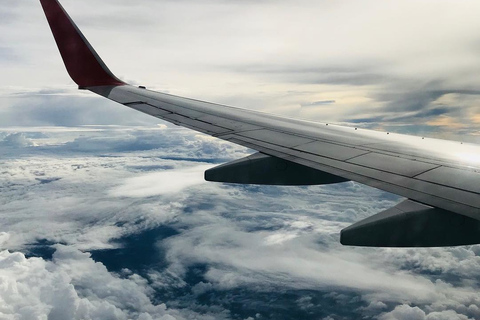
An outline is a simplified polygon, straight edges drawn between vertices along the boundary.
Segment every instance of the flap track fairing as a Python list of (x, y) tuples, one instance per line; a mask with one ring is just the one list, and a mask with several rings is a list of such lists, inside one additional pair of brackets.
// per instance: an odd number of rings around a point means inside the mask
[(354, 224), (342, 230), (340, 242), (344, 245), (379, 247), (434, 247), (467, 245), (480, 243), (480, 221), (460, 214), (421, 204), (411, 200), (406, 200), (396, 206)]
[(319, 185), (336, 183), (349, 181), (343, 178), (321, 171), (292, 162), (260, 153), (257, 153), (250, 156), (224, 164), (214, 168), (210, 169), (205, 172), (205, 180), (209, 181), (242, 184), (277, 185)]

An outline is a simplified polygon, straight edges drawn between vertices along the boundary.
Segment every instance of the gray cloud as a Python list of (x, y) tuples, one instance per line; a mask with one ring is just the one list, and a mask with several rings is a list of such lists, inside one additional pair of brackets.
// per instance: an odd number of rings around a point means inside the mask
[(320, 101), (316, 101), (308, 103), (304, 103), (300, 105), (303, 107), (311, 107), (327, 105), (334, 104), (335, 102), (335, 100), (322, 100)]
[(467, 316), (456, 312), (452, 310), (448, 310), (437, 312), (426, 313), (418, 307), (413, 307), (406, 305), (401, 305), (396, 307), (393, 311), (384, 314), (378, 319), (383, 320), (441, 320), (446, 319), (444, 320), (452, 319), (465, 320), (474, 319)]
[[(476, 99), (461, 97), (479, 94), (472, 84), (479, 69), (477, 61), (469, 58), (476, 50), (477, 37), (471, 30), (477, 29), (478, 22), (469, 14), (473, 9), (444, 3), (435, 7), (436, 14), (422, 10), (411, 0), (395, 6), (396, 10), (390, 10), (390, 6), (372, 1), (363, 7), (351, 2), (347, 11), (342, 4), (304, 1), (305, 6), (266, 1), (253, 3), (210, 1), (199, 4), (188, 1), (173, 1), (128, 3), (124, 1), (95, 3), (66, 1), (64, 5), (77, 20), (112, 70), (125, 79), (137, 79), (142, 83), (178, 94), (268, 111), (296, 117), (331, 121), (392, 122), (413, 121), (420, 124), (425, 117), (435, 119), (438, 115), (428, 113), (433, 109), (439, 111), (438, 101), (452, 94), (458, 95), (455, 99), (442, 102), (446, 109), (442, 115), (459, 118), (461, 123), (475, 125), (470, 116), (475, 111)], [(12, 76), (3, 79), (3, 86), (37, 87), (39, 83), (64, 84), (68, 79), (39, 6), (23, 6), (21, 18), (6, 26), (3, 33), (9, 52), (22, 53), (24, 61), (8, 63), (6, 72)], [(113, 113), (90, 114), (87, 119), (79, 113), (75, 114), (76, 123), (58, 110), (44, 113), (62, 125), (74, 125), (81, 121), (94, 123), (118, 121), (127, 125), (126, 117)], [(295, 108), (308, 102), (335, 100), (335, 108)], [(463, 16), (462, 23), (454, 23), (448, 28), (440, 17)], [(7, 117), (2, 114), (3, 123), (27, 123), (18, 116)], [(402, 13), (409, 14), (415, 11), (408, 24), (397, 19)], [(11, 100), (7, 105), (3, 104), (0, 109), (7, 109), (13, 105), (23, 106), (22, 102)], [(64, 101), (50, 99), (48, 103), (54, 108), (63, 106)], [(384, 15), (381, 20), (371, 8), (383, 9)], [(99, 14), (91, 16), (89, 8), (94, 4)], [(23, 27), (27, 15), (33, 29)], [(39, 119), (34, 125), (49, 123), (44, 119)], [(4, 9), (10, 15), (19, 10)], [(442, 41), (437, 41), (436, 34), (442, 34)], [(179, 19), (194, 23), (178, 23)], [(416, 113), (401, 116), (403, 112)], [(118, 44), (124, 48), (119, 53)]]
[[(296, 188), (223, 185), (201, 181), (204, 168), (197, 162), (185, 158), (211, 160), (219, 151), (227, 158), (238, 158), (246, 154), (244, 149), (185, 130), (165, 128), (142, 129), (125, 127), (94, 126), (75, 128), (29, 128), (26, 132), (6, 131), (2, 134), (4, 141), (20, 137), (30, 143), (17, 143), (2, 149), (2, 204), (0, 247), (14, 252), (20, 250), (41, 257), (26, 259), (16, 252), (26, 266), (34, 262), (39, 264), (45, 289), (53, 285), (53, 279), (67, 270), (78, 270), (54, 285), (69, 289), (45, 297), (69, 296), (60, 315), (92, 317), (101, 313), (136, 318), (145, 313), (153, 317), (167, 314), (179, 319), (193, 314), (197, 317), (238, 318), (231, 311), (239, 300), (247, 302), (241, 314), (243, 318), (254, 317), (258, 313), (268, 318), (278, 315), (274, 310), (286, 305), (305, 317), (342, 318), (362, 317), (394, 319), (414, 313), (429, 319), (453, 316), (475, 318), (480, 315), (477, 246), (460, 248), (400, 250), (348, 248), (338, 245), (338, 231), (347, 225), (385, 209), (400, 201), (398, 197), (353, 183)], [(140, 267), (128, 260), (129, 252), (143, 252), (151, 257)], [(35, 296), (38, 290), (31, 290), (28, 301), (40, 301), (35, 307), (58, 306)], [(18, 276), (11, 278), (18, 286), (36, 287)], [(79, 298), (87, 306), (84, 314), (73, 306)], [(134, 270), (122, 271), (118, 256)], [(77, 250), (91, 251), (97, 263)], [(136, 139), (146, 141), (145, 147), (134, 148)], [(37, 269), (25, 268), (26, 272), (36, 279)], [(15, 270), (6, 264), (0, 273), (6, 274)], [(9, 300), (8, 304), (17, 310), (18, 300)], [(109, 252), (115, 255), (115, 264), (107, 258)], [(144, 236), (137, 247), (128, 247)]]
[(13, 21), (19, 14), (17, 10), (18, 8), (22, 6), (22, 5), (23, 4), (18, 1), (12, 0), (5, 0), (2, 7), (0, 9), (0, 26), (3, 25), (7, 25)]
[[(354, 64), (342, 66), (335, 66), (322, 64), (319, 66), (305, 66), (305, 62), (297, 65), (276, 65), (269, 63), (258, 65), (247, 65), (235, 66), (232, 71), (249, 74), (253, 74), (268, 78), (271, 81), (277, 81), (289, 83), (316, 84), (349, 85), (355, 86), (376, 85), (393, 80), (390, 76), (381, 73), (382, 67), (379, 62), (373, 64), (362, 62), (358, 62), (358, 64)], [(222, 67), (227, 70), (232, 69), (232, 67)]]
[(31, 93), (21, 93), (21, 98), (14, 98), (12, 104), (8, 103), (12, 100), (7, 100), (6, 107), (3, 108), (3, 115), (0, 121), (0, 126), (65, 126), (88, 125), (150, 125), (161, 122), (159, 120), (122, 106), (93, 96), (77, 99), (67, 95), (58, 95), (56, 90), (42, 90), (32, 95)]
[(89, 253), (84, 253), (72, 248), (58, 245), (51, 261), (46, 261), (39, 258), (26, 258), (23, 254), (4, 251), (0, 253), (0, 272), (9, 278), (4, 278), (7, 285), (0, 288), (0, 299), (3, 307), (0, 311), (0, 316), (24, 319), (33, 317), (54, 319), (162, 319), (166, 320), (175, 319), (185, 319), (193, 317), (197, 319), (212, 319), (211, 315), (205, 315), (169, 309), (163, 304), (153, 304), (150, 297), (151, 293), (146, 280), (135, 274), (130, 273), (126, 270), (123, 275), (116, 275), (108, 272), (104, 266), (91, 259)]
[(429, 107), (431, 103), (448, 94), (471, 95), (480, 95), (480, 90), (456, 89), (444, 89), (446, 85), (439, 82), (432, 82), (418, 88), (415, 88), (408, 86), (402, 89), (398, 87), (396, 88), (397, 92), (385, 92), (377, 95), (377, 99), (387, 103), (385, 110), (387, 112), (394, 112), (396, 113), (412, 111), (419, 111)]
[(17, 148), (20, 147), (29, 147), (34, 145), (34, 143), (30, 140), (32, 139), (27, 138), (25, 134), (21, 133), (12, 133), (10, 134), (6, 134), (6, 135), (3, 139), (3, 141), (0, 141), (0, 146)]
[(9, 63), (16, 62), (20, 59), (19, 57), (19, 53), (14, 51), (13, 49), (8, 47), (0, 46), (0, 61), (4, 64)]
[[(0, 247), (14, 253), (2, 252), (1, 273), (25, 293), (26, 300), (15, 296), (6, 303), (18, 315), (26, 305), (37, 315), (64, 318), (208, 318), (279, 318), (286, 306), (304, 317), (331, 319), (367, 318), (402, 319), (479, 318), (478, 247), (415, 250), (351, 249), (338, 246), (338, 231), (345, 226), (391, 206), (402, 199), (352, 183), (324, 187), (290, 188), (222, 185), (201, 183), (202, 168), (198, 162), (216, 162), (245, 155), (246, 150), (178, 129), (147, 129), (96, 126), (76, 128), (80, 125), (155, 125), (159, 121), (86, 94), (73, 95), (75, 87), (68, 79), (39, 6), (14, 1), (0, 9), (0, 26), (4, 47), (0, 51), (0, 62), (9, 76), (0, 80), (6, 94), (0, 101), (0, 126), (67, 126), (71, 128), (11, 128), (0, 134), (1, 198)], [(441, 3), (424, 10), (414, 1), (389, 4), (375, 1), (338, 3), (308, 2), (301, 5), (284, 2), (222, 2), (194, 3), (190, 1), (98, 2), (64, 2), (109, 66), (125, 79), (139, 79), (142, 83), (174, 93), (307, 119), (352, 120), (373, 128), (390, 126), (399, 130), (433, 132), (444, 125), (436, 120), (446, 117), (474, 128), (478, 91), (474, 86), (478, 74), (477, 43), (478, 18), (474, 7)], [(111, 270), (113, 264), (92, 252), (127, 254), (127, 239), (138, 237), (161, 226), (175, 231), (165, 238), (152, 236), (152, 259), (144, 270)], [(300, 108), (303, 103), (335, 100), (334, 108)], [(447, 130), (471, 134), (473, 129), (454, 127)], [(168, 190), (169, 182), (176, 182), (177, 190)], [(130, 250), (137, 252), (146, 249), (143, 244)], [(19, 250), (38, 257), (25, 257)], [(90, 15), (94, 5), (99, 15)], [(408, 21), (397, 17), (408, 14)]]

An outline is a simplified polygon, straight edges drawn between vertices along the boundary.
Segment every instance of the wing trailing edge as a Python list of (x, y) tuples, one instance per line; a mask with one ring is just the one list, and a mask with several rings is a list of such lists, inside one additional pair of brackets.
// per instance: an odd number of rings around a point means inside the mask
[(108, 85), (112, 86), (125, 84), (112, 73), (101, 59), (57, 0), (40, 0), (42, 6), (66, 68), (73, 81), (81, 88)]

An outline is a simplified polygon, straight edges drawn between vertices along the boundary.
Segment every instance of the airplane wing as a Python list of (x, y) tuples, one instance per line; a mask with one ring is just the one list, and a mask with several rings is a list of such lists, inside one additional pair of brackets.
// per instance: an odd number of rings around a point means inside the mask
[(341, 244), (365, 246), (410, 247), (449, 246), (480, 243), (480, 147), (471, 144), (374, 131), (325, 123), (303, 121), (151, 91), (145, 88), (128, 85), (112, 74), (57, 0), (40, 0), (68, 73), (81, 89), (86, 89), (124, 105), (166, 121), (256, 150), (260, 153), (208, 170), (204, 177), (210, 181), (241, 183), (287, 185), (309, 185), (353, 181), (396, 194), (408, 198), (403, 203), (341, 230)]

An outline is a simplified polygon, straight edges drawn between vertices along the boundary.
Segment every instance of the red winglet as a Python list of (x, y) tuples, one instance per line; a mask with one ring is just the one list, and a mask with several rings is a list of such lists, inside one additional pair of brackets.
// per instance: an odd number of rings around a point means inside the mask
[(124, 85), (125, 83), (118, 79), (107, 67), (60, 4), (57, 0), (40, 0), (42, 6), (51, 29), (60, 52), (67, 70), (73, 81), (77, 83), (80, 88), (86, 87), (110, 85)]

